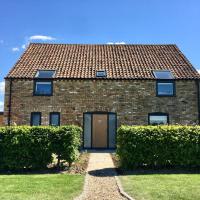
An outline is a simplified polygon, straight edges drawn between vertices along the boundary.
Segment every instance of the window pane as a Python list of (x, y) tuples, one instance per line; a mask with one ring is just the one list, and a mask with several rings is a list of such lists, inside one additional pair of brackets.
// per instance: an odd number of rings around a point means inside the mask
[(85, 113), (84, 116), (84, 148), (91, 148), (91, 142), (92, 138), (91, 137), (91, 123), (92, 119), (91, 118), (91, 114), (87, 113)]
[(165, 70), (161, 71), (157, 70), (158, 71), (153, 71), (154, 75), (157, 79), (173, 79), (173, 76), (171, 72), (169, 71), (163, 71)]
[(52, 82), (36, 82), (36, 86), (35, 91), (36, 94), (46, 95), (47, 93), (47, 95), (51, 94), (52, 90)]
[(109, 148), (115, 148), (116, 140), (115, 142), (116, 136), (116, 115), (114, 114), (109, 114)]
[(55, 72), (54, 70), (40, 70), (36, 73), (36, 77), (39, 78), (52, 78)]
[(167, 124), (167, 116), (165, 115), (159, 115), (161, 116), (155, 115), (150, 115), (150, 124), (153, 125), (158, 125)]
[(158, 83), (160, 82), (156, 83), (159, 85), (157, 85), (158, 95), (173, 95), (174, 94), (174, 90), (173, 83), (160, 83), (162, 82)]
[(106, 71), (104, 70), (100, 70), (96, 72), (96, 77), (106, 77)]
[(60, 124), (60, 117), (59, 113), (54, 113), (50, 114), (50, 125), (55, 126), (59, 126)]
[(32, 113), (32, 116), (31, 121), (32, 119), (31, 124), (33, 126), (39, 126), (40, 125), (41, 117), (40, 113)]

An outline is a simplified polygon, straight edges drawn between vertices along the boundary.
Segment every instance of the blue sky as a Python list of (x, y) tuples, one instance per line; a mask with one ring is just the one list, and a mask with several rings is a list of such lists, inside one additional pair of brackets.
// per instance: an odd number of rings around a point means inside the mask
[(169, 43), (176, 43), (195, 67), (200, 70), (200, 0), (142, 0), (81, 0), (61, 0), (57, 1), (49, 0), (33, 0), (35, 1), (19, 0), (15, 1), (11, 0), (2, 0), (0, 10), (0, 110), (2, 109), (3, 101), (3, 94), (4, 78), (10, 69), (23, 52), (26, 45), (30, 42), (72, 43), (94, 43), (123, 42), (128, 44), (133, 43), (141, 44), (150, 43), (156, 44)]

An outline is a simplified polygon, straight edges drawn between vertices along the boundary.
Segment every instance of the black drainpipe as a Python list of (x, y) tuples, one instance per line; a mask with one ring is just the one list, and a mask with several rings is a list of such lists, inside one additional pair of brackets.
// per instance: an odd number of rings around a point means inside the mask
[(12, 125), (11, 124), (11, 107), (12, 93), (12, 79), (10, 79), (10, 83), (9, 94), (9, 99), (8, 112), (8, 126)]
[(199, 84), (199, 80), (196, 80), (197, 92), (197, 96), (198, 110), (198, 123), (200, 126), (200, 95), (199, 97), (200, 93), (199, 88), (200, 90)]

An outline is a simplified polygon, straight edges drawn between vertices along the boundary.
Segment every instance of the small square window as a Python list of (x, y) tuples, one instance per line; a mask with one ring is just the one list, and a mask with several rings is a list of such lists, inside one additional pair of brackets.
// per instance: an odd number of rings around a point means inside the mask
[(154, 70), (153, 73), (156, 79), (173, 79), (174, 78), (172, 73), (170, 72), (172, 71), (164, 70)]
[(153, 114), (149, 114), (149, 124), (152, 125), (167, 125), (168, 123), (168, 116), (167, 114), (151, 113)]
[(41, 125), (41, 113), (39, 112), (32, 112), (31, 115), (31, 124), (30, 122), (31, 126), (37, 126)]
[(106, 77), (106, 71), (104, 70), (100, 70), (96, 72), (96, 77)]
[(55, 74), (55, 70), (38, 70), (35, 77), (38, 78), (53, 78), (54, 74)]
[(36, 80), (34, 86), (34, 95), (39, 95), (43, 96), (41, 95), (45, 96), (52, 95), (52, 91), (53, 87), (52, 85), (52, 81), (42, 81)]
[(49, 124), (53, 126), (59, 126), (60, 124), (60, 113), (55, 112), (51, 112), (53, 113), (50, 113), (50, 120)]
[(176, 84), (172, 81), (157, 81), (157, 96), (174, 96), (175, 94), (175, 88), (174, 84)]

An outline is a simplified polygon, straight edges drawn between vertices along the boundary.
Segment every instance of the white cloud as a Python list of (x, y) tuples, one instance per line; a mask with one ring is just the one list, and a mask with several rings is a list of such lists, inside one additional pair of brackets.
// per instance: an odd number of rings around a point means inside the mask
[(106, 43), (111, 45), (113, 44), (116, 45), (121, 45), (126, 44), (126, 43), (122, 41), (120, 42), (108, 42)]
[(0, 111), (3, 111), (4, 109), (4, 102), (0, 101)]
[(19, 48), (18, 47), (14, 47), (13, 46), (12, 51), (15, 52), (19, 51)]
[(26, 48), (30, 43), (31, 42), (36, 40), (45, 41), (53, 41), (57, 39), (51, 36), (41, 35), (31, 35), (33, 36), (25, 37), (25, 41), (24, 44), (21, 45), (21, 49), (26, 49)]
[(197, 70), (200, 75), (200, 69), (197, 69)]
[(26, 44), (24, 44), (20, 47), (23, 49), (27, 48), (26, 47)]
[(0, 95), (4, 95), (5, 87), (5, 82), (3, 81), (1, 82), (0, 83)]
[(55, 38), (50, 36), (40, 35), (32, 35), (34, 36), (30, 36), (29, 39), (30, 41), (35, 40), (49, 41), (52, 41), (57, 39)]

